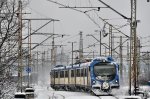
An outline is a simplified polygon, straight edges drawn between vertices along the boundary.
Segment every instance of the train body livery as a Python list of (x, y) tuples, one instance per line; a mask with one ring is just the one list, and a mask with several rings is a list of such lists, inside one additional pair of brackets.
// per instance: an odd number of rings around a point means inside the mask
[(119, 65), (110, 57), (98, 57), (96, 58), (95, 58), (90, 61), (89, 61), (82, 63), (70, 65), (68, 66), (58, 65), (52, 69), (50, 73), (50, 77), (51, 87), (57, 90), (59, 89), (68, 90), (74, 90), (72, 91), (80, 90), (89, 91), (95, 94), (96, 95), (100, 95), (103, 93), (111, 93), (111, 90), (115, 88), (119, 88)]

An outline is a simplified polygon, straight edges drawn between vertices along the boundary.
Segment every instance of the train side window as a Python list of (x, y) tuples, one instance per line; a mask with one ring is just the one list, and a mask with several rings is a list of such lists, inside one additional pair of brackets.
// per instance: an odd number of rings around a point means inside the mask
[(78, 76), (77, 73), (78, 75), (77, 70), (77, 68), (75, 73), (76, 77)]
[(80, 69), (77, 69), (76, 74), (77, 77), (80, 77)]
[(58, 78), (60, 78), (60, 71), (58, 69)]
[(84, 72), (84, 76), (87, 76), (87, 69), (85, 67)]
[(74, 77), (74, 70), (71, 70), (71, 77)]
[(54, 74), (55, 78), (58, 78), (58, 71), (55, 71), (55, 76)]
[(65, 77), (68, 77), (68, 71), (65, 71)]
[(83, 77), (84, 73), (84, 69), (81, 69), (81, 77)]
[(64, 71), (60, 71), (60, 78), (63, 78), (64, 76)]

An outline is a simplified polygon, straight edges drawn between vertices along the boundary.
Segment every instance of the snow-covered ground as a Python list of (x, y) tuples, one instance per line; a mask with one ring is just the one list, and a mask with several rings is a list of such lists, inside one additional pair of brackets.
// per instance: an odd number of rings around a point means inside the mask
[[(49, 87), (41, 86), (34, 86), (35, 90), (36, 98), (34, 99), (119, 99), (117, 98), (116, 97), (125, 96), (127, 95), (128, 88), (126, 87), (122, 87), (122, 88), (117, 90), (117, 89), (114, 91), (115, 95), (115, 98), (114, 96), (100, 96), (102, 97), (93, 96), (89, 93), (82, 92), (78, 92), (62, 91), (56, 91)], [(144, 87), (142, 88), (147, 89), (147, 86), (146, 88)]]
[(35, 88), (36, 99), (80, 99), (78, 98), (83, 99), (100, 99), (98, 97), (90, 95), (90, 94), (82, 92), (76, 92), (62, 91), (54, 91), (53, 89), (46, 87), (37, 86), (33, 87)]
[[(56, 91), (48, 87), (42, 86), (35, 86), (34, 89), (35, 87), (36, 98), (34, 99), (118, 99), (113, 96), (100, 96), (102, 97), (93, 96), (89, 93), (81, 92), (77, 92), (63, 91)], [(118, 93), (117, 89), (116, 92), (117, 93)]]
[(102, 97), (93, 96), (89, 93), (81, 92), (77, 92), (63, 91), (56, 91), (50, 88), (46, 87), (38, 86), (33, 87), (35, 88), (36, 98), (34, 99), (117, 99), (115, 97), (111, 96), (100, 96)]

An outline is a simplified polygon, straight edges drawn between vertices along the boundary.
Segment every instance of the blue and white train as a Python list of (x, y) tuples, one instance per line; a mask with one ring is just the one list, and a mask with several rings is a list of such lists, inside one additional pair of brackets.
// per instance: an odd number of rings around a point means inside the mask
[(80, 63), (67, 66), (59, 65), (58, 65), (51, 70), (50, 75), (50, 86), (55, 89), (57, 90), (59, 89), (68, 90), (72, 90), (74, 91), (79, 90), (83, 89), (81, 90), (89, 91), (95, 94), (96, 95), (100, 95), (104, 93), (111, 94), (112, 89), (117, 88), (119, 88), (119, 65), (110, 57), (98, 57), (89, 61), (88, 59), (85, 63)]

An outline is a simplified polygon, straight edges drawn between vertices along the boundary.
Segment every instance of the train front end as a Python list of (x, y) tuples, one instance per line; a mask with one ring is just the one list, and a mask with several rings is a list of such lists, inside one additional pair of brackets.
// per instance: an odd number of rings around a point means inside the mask
[(90, 67), (91, 71), (90, 69), (91, 75), (91, 84), (92, 90), (95, 95), (98, 95), (111, 94), (112, 89), (115, 88), (119, 88), (119, 79), (118, 70), (118, 66), (113, 60), (111, 57), (98, 57), (100, 58), (93, 59), (93, 61), (91, 63)]

